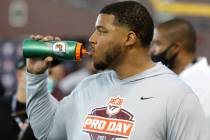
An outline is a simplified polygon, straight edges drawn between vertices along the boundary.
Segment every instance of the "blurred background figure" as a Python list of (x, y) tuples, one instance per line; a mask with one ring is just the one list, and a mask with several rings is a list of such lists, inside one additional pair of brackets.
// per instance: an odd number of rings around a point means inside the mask
[(0, 80), (0, 97), (4, 96), (5, 90), (5, 88), (1, 82)]
[(60, 81), (58, 85), (59, 87), (59, 88), (65, 96), (71, 93), (71, 92), (81, 80), (90, 75), (96, 73), (96, 71), (93, 66), (92, 62), (90, 58), (86, 58), (83, 62), (80, 68), (77, 70), (68, 74), (64, 79)]
[(35, 138), (29, 124), (26, 113), (25, 108), (26, 110), (26, 103), (25, 84), (25, 69), (26, 63), (24, 58), (20, 58), (16, 63), (16, 68), (17, 88), (13, 93), (12, 95), (8, 96), (0, 97), (0, 136), (1, 140), (3, 138), (7, 140), (35, 140)]
[(168, 67), (177, 74), (178, 74), (180, 78), (190, 86), (197, 95), (204, 109), (206, 115), (210, 120), (210, 88), (209, 84), (210, 78), (210, 68), (207, 61), (207, 57), (198, 57), (196, 51), (196, 34), (194, 29), (192, 25), (188, 21), (181, 19), (176, 18), (162, 23), (158, 25), (155, 29), (154, 35), (151, 48), (151, 54), (153, 61), (158, 62), (160, 61)]
[(64, 95), (60, 89), (58, 87), (58, 83), (65, 77), (66, 73), (65, 67), (63, 63), (62, 62), (62, 61), (55, 59), (54, 59), (50, 68), (49, 69), (48, 74), (49, 72), (48, 79), (48, 92), (52, 94), (57, 100), (61, 100), (64, 96)]

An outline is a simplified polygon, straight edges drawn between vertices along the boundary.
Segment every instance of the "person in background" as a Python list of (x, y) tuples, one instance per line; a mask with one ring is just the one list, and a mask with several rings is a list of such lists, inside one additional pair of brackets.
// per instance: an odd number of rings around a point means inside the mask
[(26, 63), (24, 58), (20, 58), (16, 63), (16, 68), (17, 90), (10, 96), (0, 97), (0, 139), (11, 140), (36, 140), (36, 139), (30, 126), (29, 123), (26, 112), (26, 100), (25, 75)]
[(97, 71), (95, 70), (91, 60), (91, 58), (84, 58), (86, 59), (82, 61), (84, 61), (83, 64), (79, 64), (83, 66), (77, 70), (73, 72), (71, 72), (61, 80), (59, 81), (58, 86), (59, 88), (65, 96), (71, 93), (76, 86), (80, 82), (85, 78), (93, 74), (97, 73)]
[(207, 117), (209, 120), (209, 127), (210, 125), (210, 68), (206, 57), (198, 57), (196, 51), (196, 34), (195, 30), (191, 24), (187, 20), (176, 18), (171, 20), (164, 22), (160, 24), (155, 28), (154, 35), (151, 48), (151, 53), (152, 59), (156, 62), (160, 61), (167, 66), (177, 74), (178, 74), (180, 78), (190, 86), (198, 97)]
[(3, 97), (5, 92), (5, 88), (0, 80), (0, 97)]
[[(47, 79), (48, 75), (47, 70), (54, 57), (47, 57), (44, 59), (31, 58), (27, 60), (27, 111), (34, 133), (38, 139), (61, 140), (124, 140), (128, 139), (133, 140), (210, 140), (209, 134), (206, 130), (207, 125), (203, 111), (196, 96), (191, 89), (178, 78), (176, 74), (160, 63), (156, 64), (152, 62), (149, 54), (150, 44), (152, 40), (154, 28), (153, 20), (146, 8), (136, 1), (121, 1), (106, 6), (99, 12), (95, 26), (95, 30), (89, 38), (90, 43), (94, 67), (102, 72), (87, 77), (78, 84), (71, 94), (59, 102), (47, 92)], [(47, 36), (33, 35), (31, 39), (51, 41), (56, 39), (51, 36)]]
[(49, 72), (48, 81), (48, 86), (47, 84), (48, 92), (50, 93), (58, 100), (60, 100), (65, 96), (58, 86), (58, 85), (63, 78), (65, 77), (66, 73), (64, 66), (64, 65), (60, 60), (54, 59), (48, 71)]

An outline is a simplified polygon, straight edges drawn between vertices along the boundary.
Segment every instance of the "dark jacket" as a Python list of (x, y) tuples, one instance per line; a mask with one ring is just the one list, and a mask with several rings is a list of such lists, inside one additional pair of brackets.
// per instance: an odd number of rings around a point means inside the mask
[[(27, 117), (28, 116), (24, 113), (20, 115), (15, 116), (11, 114), (15, 114), (16, 111), (25, 111), (25, 104), (21, 103), (16, 100), (15, 100), (14, 96), (10, 96), (8, 97), (0, 97), (0, 139), (4, 138), (5, 140), (21, 140), (19, 139), (18, 139), (18, 135), (19, 135), (21, 129), (20, 128), (18, 125), (17, 121), (15, 121), (15, 117), (20, 118), (24, 121)], [(30, 127), (30, 125), (23, 134), (23, 135), (21, 139), (22, 140), (36, 140)], [(12, 107), (12, 102), (15, 102), (15, 107)], [(14, 100), (16, 101), (13, 101)]]

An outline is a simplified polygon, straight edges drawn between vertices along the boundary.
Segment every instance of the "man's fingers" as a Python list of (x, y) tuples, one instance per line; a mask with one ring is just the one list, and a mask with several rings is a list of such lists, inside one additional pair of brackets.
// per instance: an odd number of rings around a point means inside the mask
[(40, 40), (44, 37), (42, 35), (35, 35), (35, 40)]
[(61, 41), (61, 38), (59, 37), (54, 37), (50, 35), (45, 36), (41, 35), (36, 35), (32, 34), (31, 36), (30, 34), (30, 39), (39, 40), (45, 41), (45, 42), (49, 41), (53, 41), (53, 40), (57, 41)]
[(55, 37), (54, 40), (57, 41), (61, 41), (61, 38), (59, 37)]
[(31, 39), (35, 39), (35, 35), (33, 34), (28, 37)]
[(41, 35), (32, 35), (34, 34), (30, 35), (30, 38), (36, 40), (40, 40), (44, 37)]
[(45, 58), (45, 61), (50, 62), (51, 62), (53, 61), (53, 57), (49, 56)]
[(53, 57), (50, 56), (45, 58), (45, 62), (47, 65), (47, 67), (50, 67), (51, 63), (52, 65)]
[(44, 37), (43, 36), (42, 41), (53, 41), (54, 39), (54, 37), (50, 35)]

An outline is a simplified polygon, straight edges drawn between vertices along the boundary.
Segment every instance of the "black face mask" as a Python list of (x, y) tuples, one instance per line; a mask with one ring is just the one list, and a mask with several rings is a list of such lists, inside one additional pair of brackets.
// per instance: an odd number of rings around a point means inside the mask
[(151, 55), (151, 59), (155, 62), (161, 62), (169, 68), (172, 69), (172, 68), (174, 64), (175, 59), (177, 55), (178, 54), (175, 54), (169, 59), (166, 58), (166, 55), (169, 50), (173, 47), (173, 44), (171, 45), (166, 49), (162, 52), (156, 55)]

